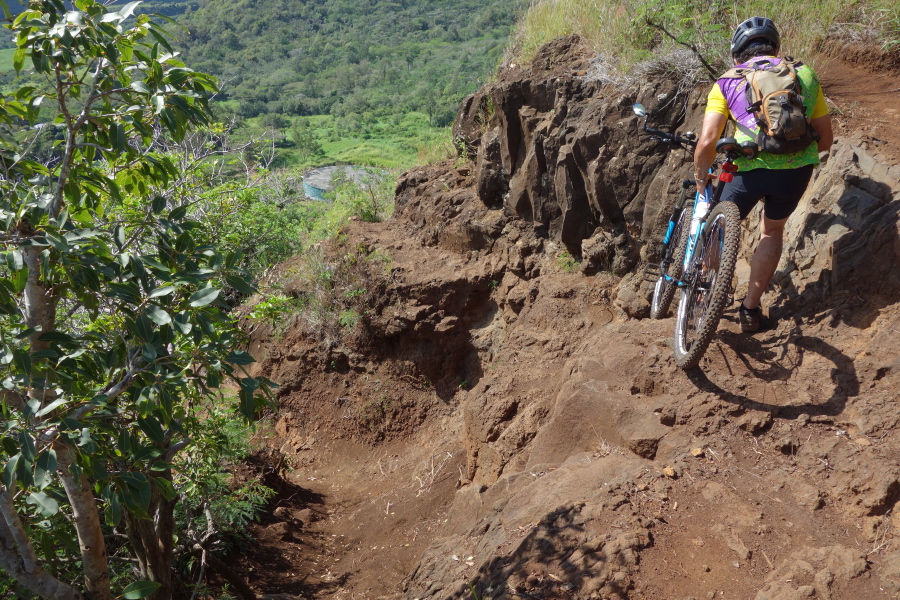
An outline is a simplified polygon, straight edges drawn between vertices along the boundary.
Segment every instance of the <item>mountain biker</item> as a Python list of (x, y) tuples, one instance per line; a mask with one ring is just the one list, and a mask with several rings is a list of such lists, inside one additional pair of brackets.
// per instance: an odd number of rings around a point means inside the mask
[[(740, 168), (731, 183), (726, 183), (720, 200), (736, 202), (743, 220), (761, 198), (764, 202), (764, 214), (761, 222), (759, 243), (752, 257), (748, 293), (742, 301), (739, 312), (742, 331), (753, 332), (761, 329), (761, 315), (760, 299), (775, 271), (781, 255), (785, 223), (798, 204), (809, 183), (814, 167), (819, 164), (819, 153), (829, 150), (834, 140), (831, 120), (817, 76), (809, 66), (794, 62), (801, 90), (805, 113), (818, 138), (803, 150), (787, 154), (777, 154), (761, 151), (755, 159), (742, 158), (735, 161)], [(745, 79), (722, 76), (710, 91), (701, 134), (694, 155), (695, 179), (704, 183), (709, 177), (708, 172), (716, 156), (715, 147), (730, 117), (740, 124), (735, 136), (739, 142), (754, 139), (741, 129), (759, 132), (759, 127), (753, 114), (748, 112), (749, 101), (745, 95), (746, 83)], [(773, 22), (765, 17), (753, 17), (741, 23), (734, 32), (731, 44), (731, 53), (736, 67), (765, 68), (766, 64), (776, 65), (784, 59), (777, 57), (780, 47), (780, 35)]]

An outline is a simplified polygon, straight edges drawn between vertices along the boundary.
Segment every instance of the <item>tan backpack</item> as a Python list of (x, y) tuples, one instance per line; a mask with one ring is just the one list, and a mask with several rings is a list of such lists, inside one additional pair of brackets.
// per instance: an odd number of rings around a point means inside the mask
[(796, 72), (798, 62), (787, 56), (773, 67), (769, 60), (757, 60), (744, 67), (730, 69), (720, 78), (745, 79), (747, 83), (745, 92), (749, 106), (747, 111), (753, 113), (759, 130), (753, 131), (736, 121), (737, 128), (755, 140), (760, 150), (775, 154), (794, 153), (805, 149), (819, 137), (810, 124), (803, 101), (802, 91)]

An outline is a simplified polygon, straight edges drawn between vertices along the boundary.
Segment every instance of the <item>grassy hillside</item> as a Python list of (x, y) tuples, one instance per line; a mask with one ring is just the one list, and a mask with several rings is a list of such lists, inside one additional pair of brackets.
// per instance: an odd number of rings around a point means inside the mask
[(618, 0), (535, 0), (516, 28), (511, 59), (520, 62), (530, 60), (541, 45), (552, 39), (577, 32), (600, 54), (610, 59), (605, 64), (610, 78), (624, 77), (632, 66), (652, 59), (683, 73), (699, 67), (699, 61), (693, 61), (686, 45), (693, 45), (716, 72), (724, 70), (729, 62), (728, 45), (735, 26), (746, 18), (756, 15), (767, 16), (775, 21), (782, 34), (784, 52), (811, 61), (824, 45), (837, 39), (865, 39), (889, 51), (900, 51), (900, 2), (893, 0), (798, 0), (790, 3), (773, 0), (746, 0), (739, 3), (725, 3), (709, 0), (640, 0), (624, 3)]

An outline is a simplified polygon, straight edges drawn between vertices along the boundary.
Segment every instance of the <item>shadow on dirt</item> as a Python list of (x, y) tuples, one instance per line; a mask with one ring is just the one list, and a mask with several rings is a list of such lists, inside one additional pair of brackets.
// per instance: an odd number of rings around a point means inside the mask
[[(736, 403), (747, 409), (766, 411), (781, 418), (795, 419), (802, 414), (813, 416), (833, 416), (842, 413), (848, 398), (859, 395), (860, 385), (853, 359), (822, 339), (802, 334), (801, 322), (816, 324), (827, 319), (830, 327), (843, 325), (857, 329), (869, 328), (885, 306), (895, 303), (900, 290), (900, 260), (898, 226), (900, 219), (900, 202), (893, 201), (892, 187), (868, 177), (846, 176), (844, 182), (844, 190), (837, 203), (838, 212), (812, 213), (806, 215), (803, 238), (794, 242), (794, 253), (805, 260), (814, 259), (805, 268), (818, 273), (815, 280), (802, 279), (801, 267), (790, 260), (787, 269), (774, 274), (773, 283), (782, 292), (769, 310), (771, 322), (769, 334), (746, 335), (727, 331), (720, 332), (720, 340), (735, 352), (743, 370), (763, 382), (789, 381), (809, 354), (819, 355), (834, 365), (816, 384), (833, 387), (831, 394), (820, 402), (786, 406), (753, 400), (712, 380), (717, 377), (697, 369), (687, 372), (688, 377), (699, 389), (715, 393), (726, 401)], [(829, 231), (835, 230), (844, 232), (830, 242)], [(725, 352), (719, 350), (728, 370), (732, 371)], [(828, 258), (819, 255), (820, 247), (829, 249)], [(736, 320), (735, 315), (728, 314), (725, 319)]]
[[(762, 338), (726, 331), (720, 332), (720, 339), (734, 351), (743, 368), (750, 372), (754, 378), (767, 382), (787, 381), (810, 354), (818, 355), (833, 363), (827, 378), (834, 385), (831, 395), (820, 402), (786, 406), (753, 400), (739, 393), (724, 389), (700, 369), (693, 369), (685, 372), (688, 378), (701, 390), (715, 393), (724, 401), (738, 404), (745, 409), (763, 411), (783, 419), (795, 419), (802, 414), (813, 416), (833, 416), (842, 413), (848, 398), (859, 395), (860, 385), (853, 360), (838, 349), (819, 338), (802, 335), (799, 324), (795, 324), (789, 331), (770, 337)], [(726, 355), (722, 352), (729, 374), (734, 373)]]
[[(589, 558), (596, 559), (589, 564), (576, 566), (568, 560), (576, 543), (586, 535), (584, 525), (579, 518), (579, 512), (575, 507), (565, 506), (557, 509), (544, 516), (525, 537), (514, 553), (508, 556), (497, 556), (481, 568), (470, 584), (481, 597), (490, 587), (498, 591), (506, 588), (516, 596), (524, 598), (553, 597), (581, 587), (586, 580), (597, 576), (603, 559), (597, 554), (591, 554)], [(565, 579), (548, 577), (544, 571), (565, 572)]]

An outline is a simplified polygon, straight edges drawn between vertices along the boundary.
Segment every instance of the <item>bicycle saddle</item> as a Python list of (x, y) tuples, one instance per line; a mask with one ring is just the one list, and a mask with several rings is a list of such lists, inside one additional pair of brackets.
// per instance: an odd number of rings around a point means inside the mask
[(738, 156), (742, 156), (749, 159), (755, 158), (758, 153), (758, 145), (752, 141), (746, 141), (739, 144), (735, 138), (721, 138), (716, 145), (716, 149), (717, 153), (723, 153), (727, 155)]

